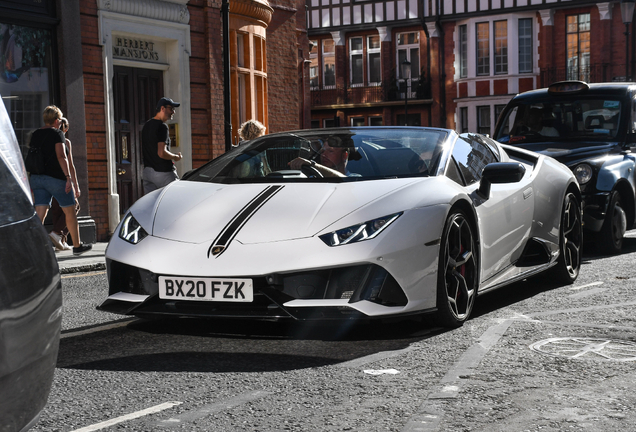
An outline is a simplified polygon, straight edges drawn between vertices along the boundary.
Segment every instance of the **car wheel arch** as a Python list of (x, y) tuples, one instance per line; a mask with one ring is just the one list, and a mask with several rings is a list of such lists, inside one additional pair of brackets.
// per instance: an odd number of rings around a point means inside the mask
[(611, 196), (613, 192), (617, 192), (620, 194), (623, 210), (626, 212), (628, 229), (630, 229), (634, 224), (636, 217), (636, 193), (632, 187), (627, 180), (623, 179), (617, 182), (615, 186), (609, 195)]

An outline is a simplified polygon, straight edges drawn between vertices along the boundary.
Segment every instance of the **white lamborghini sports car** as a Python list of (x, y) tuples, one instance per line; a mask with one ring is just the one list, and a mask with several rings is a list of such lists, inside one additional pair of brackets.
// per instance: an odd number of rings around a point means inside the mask
[(548, 157), (504, 145), (478, 134), (458, 134), (452, 130), (418, 127), (362, 127), (308, 130), (271, 134), (243, 144), (165, 187), (143, 197), (130, 208), (113, 235), (106, 252), (109, 294), (99, 310), (143, 317), (177, 316), (271, 319), (339, 319), (372, 318), (431, 313), (440, 325), (459, 326), (470, 316), (477, 295), (548, 270), (564, 284), (572, 283), (579, 274), (582, 244), (580, 189), (570, 169)]

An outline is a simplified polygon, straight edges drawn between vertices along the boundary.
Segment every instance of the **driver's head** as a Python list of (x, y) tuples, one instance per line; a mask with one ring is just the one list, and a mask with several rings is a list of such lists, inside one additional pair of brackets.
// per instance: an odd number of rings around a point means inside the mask
[(329, 142), (325, 142), (322, 147), (320, 154), (320, 163), (325, 166), (332, 169), (336, 170), (344, 174), (346, 173), (346, 164), (348, 159), (349, 153), (347, 148), (339, 147), (335, 147), (329, 144)]

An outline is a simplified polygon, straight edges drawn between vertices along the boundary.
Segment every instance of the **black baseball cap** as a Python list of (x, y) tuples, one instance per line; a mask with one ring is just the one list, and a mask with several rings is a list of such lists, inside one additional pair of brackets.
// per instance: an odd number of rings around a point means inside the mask
[(156, 109), (159, 110), (164, 106), (171, 106), (175, 108), (179, 107), (181, 103), (176, 102), (171, 99), (166, 97), (163, 97), (157, 102)]

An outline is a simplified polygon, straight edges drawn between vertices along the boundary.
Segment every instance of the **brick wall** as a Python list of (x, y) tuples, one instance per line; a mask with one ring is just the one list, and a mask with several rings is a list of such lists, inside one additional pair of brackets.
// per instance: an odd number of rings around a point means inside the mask
[(106, 137), (104, 120), (105, 116), (102, 50), (98, 38), (98, 29), (97, 6), (95, 1), (81, 1), (80, 6), (80, 17), (81, 23), (84, 89), (85, 105), (88, 184), (84, 191), (89, 193), (90, 215), (95, 222), (97, 231), (97, 241), (103, 241), (107, 239), (109, 230), (108, 211), (107, 159)]
[(304, 14), (304, 8), (297, 10), (297, 2), (293, 0), (276, 0), (268, 2), (274, 10), (272, 19), (267, 29), (267, 71), (268, 93), (268, 116), (269, 122), (268, 133), (272, 133), (299, 128), (299, 113), (302, 108), (298, 88), (298, 70), (299, 64), (296, 14)]

